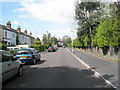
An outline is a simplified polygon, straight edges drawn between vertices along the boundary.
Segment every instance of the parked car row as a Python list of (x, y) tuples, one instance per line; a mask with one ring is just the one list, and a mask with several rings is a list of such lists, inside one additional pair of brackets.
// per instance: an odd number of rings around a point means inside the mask
[(32, 48), (21, 48), (23, 49), (19, 49), (16, 53), (16, 55), (14, 56), (6, 51), (4, 50), (0, 50), (0, 67), (2, 67), (2, 69), (0, 69), (0, 77), (2, 77), (2, 82), (3, 82), (12, 77), (16, 75), (21, 76), (22, 76), (23, 72), (23, 64), (26, 63), (30, 63), (35, 64), (40, 61), (41, 57), (41, 55), (36, 49)]
[[(35, 65), (38, 61), (39, 63), (41, 59), (41, 54), (34, 48), (20, 48), (22, 49), (18, 49), (15, 56), (14, 56), (6, 51), (4, 50), (0, 50), (0, 67), (3, 69), (0, 69), (0, 77), (2, 77), (2, 82), (3, 82), (12, 77), (16, 75), (21, 76), (23, 75), (23, 65), (26, 63), (31, 63)], [(48, 52), (56, 52), (54, 51), (58, 50), (58, 46), (56, 45), (52, 46), (51, 45), (48, 49)]]

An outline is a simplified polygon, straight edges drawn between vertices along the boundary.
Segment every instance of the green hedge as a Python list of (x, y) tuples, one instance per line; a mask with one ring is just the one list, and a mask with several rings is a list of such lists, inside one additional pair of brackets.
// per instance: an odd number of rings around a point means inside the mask
[(68, 43), (67, 46), (68, 47), (72, 48), (72, 42), (70, 43)]
[(7, 50), (7, 45), (0, 43), (0, 50)]
[(45, 50), (46, 46), (47, 45), (32, 45), (29, 47), (34, 48), (38, 51), (41, 52)]

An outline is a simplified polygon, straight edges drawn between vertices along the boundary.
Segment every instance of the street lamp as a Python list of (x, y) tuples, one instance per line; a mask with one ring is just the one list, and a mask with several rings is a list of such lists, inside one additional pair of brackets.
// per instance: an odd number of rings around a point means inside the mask
[[(73, 52), (73, 38), (71, 38), (72, 40), (72, 54)], [(72, 29), (71, 32), (74, 32)]]
[[(73, 52), (73, 43), (74, 41), (73, 40), (75, 39), (71, 38), (72, 40), (72, 54)], [(71, 30), (72, 33), (76, 32), (78, 30)]]

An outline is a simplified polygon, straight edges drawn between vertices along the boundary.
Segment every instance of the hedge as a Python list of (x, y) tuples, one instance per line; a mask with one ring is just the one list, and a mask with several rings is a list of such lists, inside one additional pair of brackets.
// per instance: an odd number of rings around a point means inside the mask
[(7, 50), (7, 45), (0, 43), (0, 50)]
[(44, 45), (32, 45), (29, 47), (34, 48), (38, 51), (41, 52), (45, 50), (46, 46)]

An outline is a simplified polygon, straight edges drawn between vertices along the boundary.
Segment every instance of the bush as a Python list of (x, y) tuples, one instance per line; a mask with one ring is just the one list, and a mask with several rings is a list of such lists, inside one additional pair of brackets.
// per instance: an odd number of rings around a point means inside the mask
[(7, 50), (7, 45), (0, 43), (0, 50)]
[(11, 53), (14, 57), (16, 54), (16, 52), (19, 50), (11, 50), (7, 52)]
[(29, 47), (34, 48), (38, 51), (40, 52), (44, 51), (47, 46), (43, 45), (32, 45)]

